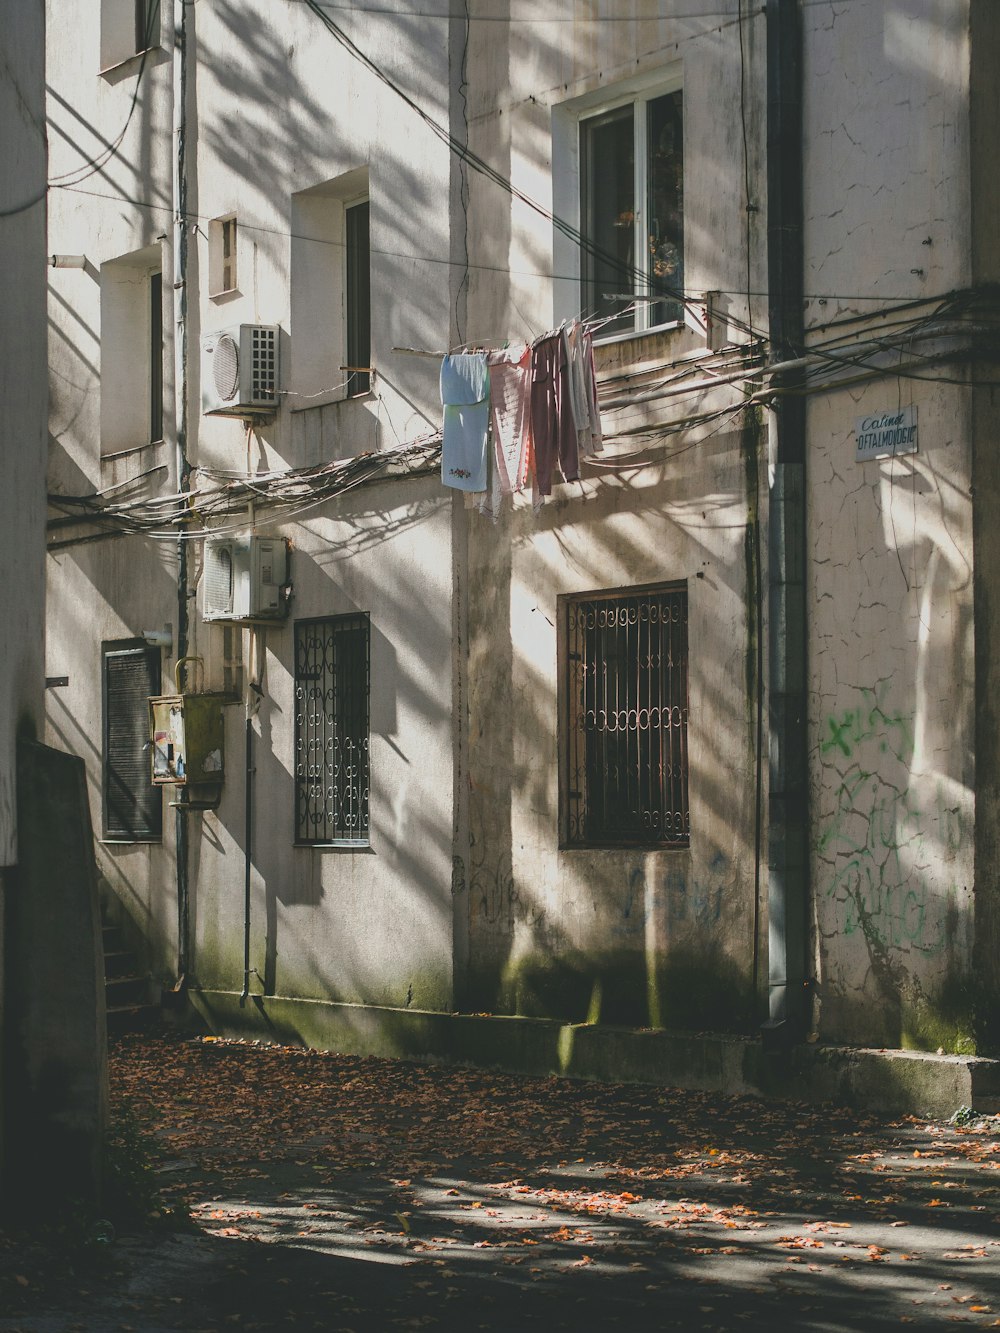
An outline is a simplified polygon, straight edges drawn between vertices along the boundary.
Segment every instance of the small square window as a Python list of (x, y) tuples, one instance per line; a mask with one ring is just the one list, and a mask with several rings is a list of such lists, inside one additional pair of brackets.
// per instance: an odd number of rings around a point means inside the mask
[(369, 662), (370, 621), (366, 613), (295, 622), (295, 841), (303, 845), (369, 845)]
[(690, 839), (687, 726), (688, 636), (687, 590), (684, 584), (666, 584), (638, 589), (593, 592), (560, 598), (560, 676), (564, 691), (561, 756), (561, 840), (564, 847), (687, 847)]
[[(682, 318), (682, 305), (672, 294), (684, 290), (683, 156), (682, 92), (675, 91), (653, 96), (640, 96), (580, 121), (580, 230), (584, 239), (581, 257), (581, 307), (588, 314), (613, 318), (603, 329), (603, 335), (643, 330)], [(637, 309), (622, 315), (623, 301), (606, 298), (634, 293)]]
[(237, 260), (238, 256), (238, 222), (235, 214), (212, 220), (209, 225), (209, 293), (212, 298), (227, 295), (238, 290)]

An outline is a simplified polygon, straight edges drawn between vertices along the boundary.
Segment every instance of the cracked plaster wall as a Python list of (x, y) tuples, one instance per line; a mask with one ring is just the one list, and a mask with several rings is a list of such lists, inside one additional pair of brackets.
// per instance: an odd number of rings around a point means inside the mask
[[(969, 1050), (973, 1039), (970, 980), (973, 935), (974, 707), (970, 402), (965, 391), (931, 380), (887, 377), (866, 386), (809, 399), (810, 726), (813, 840), (812, 881), (821, 1037), (848, 1043)], [(863, 314), (872, 304), (941, 292), (970, 281), (967, 8), (928, 0), (899, 0), (876, 6), (830, 4), (809, 11), (806, 72), (806, 319), (813, 327), (840, 314)], [(902, 459), (856, 462), (854, 424), (858, 417), (911, 404), (918, 408), (919, 453)]]

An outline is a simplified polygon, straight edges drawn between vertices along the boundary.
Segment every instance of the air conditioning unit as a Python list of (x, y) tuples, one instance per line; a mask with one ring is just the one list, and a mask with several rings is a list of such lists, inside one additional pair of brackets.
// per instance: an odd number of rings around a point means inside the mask
[(277, 326), (243, 324), (202, 336), (201, 364), (202, 414), (245, 416), (274, 413), (278, 408), (279, 330)]
[(288, 548), (285, 539), (250, 535), (206, 538), (202, 579), (202, 612), (204, 621), (276, 621), (285, 618), (288, 606), (286, 591), (288, 564)]

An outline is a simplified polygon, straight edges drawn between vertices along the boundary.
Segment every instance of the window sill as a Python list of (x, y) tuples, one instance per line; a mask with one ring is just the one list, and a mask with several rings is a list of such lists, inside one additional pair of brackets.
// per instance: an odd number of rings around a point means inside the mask
[(101, 846), (122, 846), (126, 847), (137, 846), (155, 846), (162, 845), (163, 840), (162, 836), (155, 837), (118, 838), (117, 837), (103, 836), (98, 840)]
[(647, 329), (639, 330), (628, 330), (624, 332), (610, 335), (605, 337), (595, 336), (593, 341), (595, 347), (609, 346), (653, 336), (668, 334), (686, 327), (683, 320), (673, 320)]
[(342, 391), (332, 391), (328, 394), (321, 393), (314, 395), (292, 393), (281, 395), (289, 398), (302, 397), (308, 400), (300, 404), (289, 405), (289, 410), (294, 414), (327, 407), (351, 403), (370, 403), (377, 400), (377, 394), (373, 389), (359, 394), (348, 395)]
[(241, 290), (236, 288), (230, 288), (221, 291), (209, 292), (209, 299), (217, 304), (224, 304), (234, 300), (242, 296)]
[(299, 849), (317, 851), (332, 851), (373, 853), (374, 849), (369, 841), (358, 841), (341, 840), (328, 842), (305, 842), (297, 841), (293, 843), (294, 848)]
[(110, 83), (116, 83), (130, 74), (138, 71), (139, 67), (143, 61), (153, 59), (156, 64), (167, 58), (168, 52), (158, 43), (141, 51), (135, 52), (109, 65), (99, 69), (98, 75)]
[(150, 441), (107, 452), (101, 452), (100, 459), (101, 463), (111, 462), (140, 453), (145, 450), (161, 448), (165, 441), (161, 439), (154, 441)]
[(643, 853), (660, 852), (688, 853), (691, 849), (690, 841), (681, 843), (665, 843), (661, 842), (651, 843), (636, 841), (628, 842), (560, 843), (558, 848), (559, 852), (616, 852), (624, 854), (639, 852)]

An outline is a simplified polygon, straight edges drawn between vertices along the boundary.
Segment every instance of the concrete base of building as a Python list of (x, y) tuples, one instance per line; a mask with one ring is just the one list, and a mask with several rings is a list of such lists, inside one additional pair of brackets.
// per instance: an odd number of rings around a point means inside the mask
[(251, 1037), (349, 1054), (496, 1068), (537, 1076), (555, 1075), (613, 1082), (639, 1082), (683, 1089), (833, 1103), (885, 1113), (947, 1118), (964, 1106), (983, 1114), (1000, 1113), (1000, 1060), (909, 1051), (803, 1045), (783, 1050), (766, 1050), (759, 1040), (730, 1034), (630, 1029), (521, 1017), (443, 1013), (252, 995), (243, 1004), (237, 991), (199, 990), (188, 993), (191, 1005), (206, 1030), (218, 1036)]

